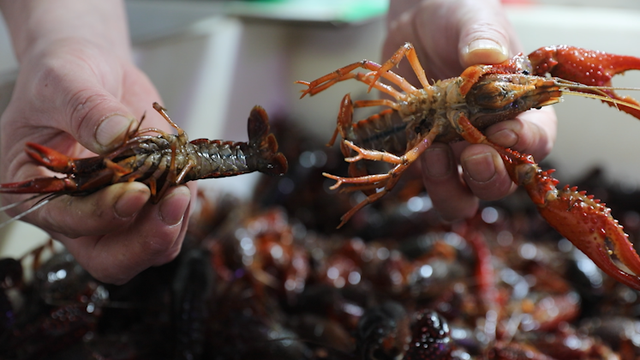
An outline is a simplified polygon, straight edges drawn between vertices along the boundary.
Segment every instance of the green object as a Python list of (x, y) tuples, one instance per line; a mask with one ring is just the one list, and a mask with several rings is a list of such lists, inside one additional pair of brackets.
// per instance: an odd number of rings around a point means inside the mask
[(389, 0), (246, 0), (244, 1), (231, 1), (223, 2), (225, 12), (231, 15), (244, 16), (277, 20), (340, 23), (354, 23), (366, 21), (384, 15), (388, 8)]

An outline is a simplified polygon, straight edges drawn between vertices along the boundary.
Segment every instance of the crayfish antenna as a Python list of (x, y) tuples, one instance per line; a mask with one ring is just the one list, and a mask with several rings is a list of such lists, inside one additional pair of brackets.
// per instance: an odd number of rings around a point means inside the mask
[[(622, 111), (624, 111), (617, 106), (621, 105), (640, 111), (640, 106), (624, 100), (613, 98), (608, 95), (605, 92), (604, 95), (600, 95), (568, 90), (570, 91), (563, 91), (564, 94), (583, 97), (595, 99), (600, 100), (604, 102), (609, 103), (617, 109)], [(640, 90), (639, 88), (634, 90)]]
[(592, 86), (561, 79), (557, 79), (556, 84), (562, 88), (561, 90), (563, 94), (578, 96), (600, 100), (614, 107), (620, 111), (623, 111), (639, 119), (640, 119), (640, 103), (631, 97), (618, 95), (614, 90), (640, 91), (640, 88), (619, 87), (607, 86)]
[(0, 207), (0, 211), (4, 211), (8, 210), (32, 200), (37, 198), (42, 197), (41, 199), (37, 201), (34, 205), (25, 211), (1, 223), (0, 224), (0, 228), (1, 228), (15, 221), (20, 219), (43, 206), (53, 199), (61, 195), (62, 194), (47, 194), (43, 196), (42, 194), (38, 194), (15, 203)]

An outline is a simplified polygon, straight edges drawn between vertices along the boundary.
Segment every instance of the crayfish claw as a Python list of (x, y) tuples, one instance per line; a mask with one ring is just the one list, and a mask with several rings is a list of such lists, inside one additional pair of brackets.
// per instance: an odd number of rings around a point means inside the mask
[[(605, 88), (612, 86), (611, 79), (616, 75), (629, 70), (640, 70), (640, 58), (632, 56), (610, 54), (600, 51), (590, 50), (572, 46), (561, 45), (544, 47), (538, 49), (526, 56), (530, 62), (532, 73), (539, 76), (548, 74), (552, 76), (586, 85), (584, 90), (575, 89), (581, 92), (595, 94), (604, 94), (615, 101), (602, 100), (635, 117), (640, 119), (640, 112), (637, 108), (640, 103), (631, 97), (618, 95), (612, 88)], [(593, 87), (605, 87), (601, 89), (588, 89)]]
[[(562, 190), (558, 190), (557, 195), (552, 201), (548, 201), (538, 209), (547, 222), (585, 254), (601, 269), (607, 274), (622, 283), (636, 290), (640, 290), (640, 258), (622, 227), (610, 214), (611, 210), (602, 203), (575, 188), (564, 187)], [(620, 268), (611, 256), (613, 256), (630, 271), (630, 273)]]
[[(551, 226), (587, 256), (602, 270), (607, 274), (618, 281), (636, 290), (640, 290), (640, 258), (622, 227), (611, 215), (611, 210), (597, 199), (576, 187), (567, 185), (560, 189), (555, 188), (559, 181), (551, 176), (552, 170), (544, 171), (534, 162), (532, 157), (523, 155), (511, 150), (494, 145), (494, 148), (500, 152), (512, 180), (524, 187), (532, 200), (538, 207), (539, 213)], [(630, 271), (628, 272), (620, 268), (612, 256), (613, 256)]]

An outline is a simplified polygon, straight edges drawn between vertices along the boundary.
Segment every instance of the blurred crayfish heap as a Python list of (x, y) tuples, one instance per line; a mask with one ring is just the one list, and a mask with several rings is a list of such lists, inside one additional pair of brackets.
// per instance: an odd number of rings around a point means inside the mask
[[(277, 122), (273, 125), (281, 150), (290, 161), (290, 172), (282, 178), (264, 178), (259, 184), (252, 202), (243, 202), (229, 196), (201, 197), (180, 256), (169, 264), (146, 270), (123, 287), (103, 284), (91, 278), (68, 253), (45, 246), (27, 255), (31, 266), (18, 259), (0, 259), (0, 359), (10, 359), (402, 359), (634, 359), (640, 356), (640, 299), (637, 292), (612, 280), (543, 221), (523, 192), (499, 202), (484, 203), (476, 218), (452, 224), (441, 222), (417, 176), (403, 176), (401, 190), (360, 211), (339, 231), (334, 230), (342, 214), (363, 199), (358, 193), (340, 194), (328, 189), (332, 181), (322, 176), (322, 172), (342, 173), (347, 167), (337, 149), (324, 148), (292, 125)], [(640, 192), (611, 184), (597, 171), (577, 183), (610, 204), (634, 241), (640, 234)], [(33, 269), (33, 277), (25, 281), (24, 271)], [(46, 261), (40, 252), (54, 252)]]

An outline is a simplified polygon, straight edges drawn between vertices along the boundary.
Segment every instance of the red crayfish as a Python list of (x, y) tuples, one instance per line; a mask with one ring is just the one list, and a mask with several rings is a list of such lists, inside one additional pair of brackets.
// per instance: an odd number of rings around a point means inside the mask
[[(73, 159), (52, 149), (33, 143), (26, 143), (26, 152), (33, 160), (53, 171), (65, 174), (64, 177), (43, 177), (16, 183), (0, 184), (0, 193), (14, 194), (29, 193), (38, 193), (34, 198), (47, 194), (32, 208), (14, 218), (17, 219), (38, 208), (53, 198), (63, 195), (85, 195), (101, 189), (114, 183), (136, 181), (142, 182), (150, 187), (153, 202), (162, 197), (168, 188), (196, 179), (226, 177), (258, 171), (271, 175), (283, 175), (287, 170), (287, 161), (284, 155), (278, 151), (278, 143), (271, 132), (267, 112), (260, 105), (253, 108), (248, 119), (248, 142), (200, 139), (189, 141), (186, 133), (171, 120), (162, 106), (154, 102), (153, 108), (159, 112), (168, 123), (177, 130), (177, 134), (170, 134), (156, 128), (136, 129), (117, 149), (107, 154), (83, 159)], [(6, 210), (21, 203), (17, 203), (0, 208)]]
[[(338, 132), (343, 138), (342, 151), (350, 165), (350, 178), (324, 174), (337, 182), (332, 188), (337, 188), (344, 184), (351, 185), (346, 191), (364, 190), (369, 196), (343, 216), (341, 226), (358, 210), (382, 197), (394, 187), (400, 176), (434, 141), (447, 142), (464, 139), (470, 143), (482, 143), (494, 147), (501, 156), (514, 183), (524, 186), (546, 221), (588, 256), (605, 272), (619, 281), (640, 291), (640, 259), (622, 228), (610, 214), (610, 209), (591, 195), (572, 187), (556, 188), (558, 181), (551, 176), (552, 170), (542, 170), (531, 156), (494, 144), (485, 137), (482, 130), (493, 124), (513, 117), (527, 110), (557, 103), (563, 94), (574, 94), (599, 99), (640, 119), (640, 105), (636, 100), (616, 94), (610, 80), (615, 75), (631, 69), (640, 69), (640, 58), (610, 54), (568, 46), (543, 47), (526, 56), (520, 54), (500, 64), (494, 65), (477, 65), (469, 67), (458, 77), (438, 81), (430, 84), (411, 44), (407, 43), (382, 65), (366, 60), (353, 63), (310, 82), (302, 81), (297, 82), (308, 86), (301, 96), (314, 95), (341, 81), (354, 79), (393, 97), (396, 101), (387, 99), (352, 101), (348, 94), (343, 98), (338, 117), (338, 125), (330, 144), (334, 142)], [(418, 89), (390, 70), (406, 56), (422, 87)], [(358, 164), (360, 160), (383, 161), (393, 166), (389, 173), (370, 175)], [(389, 108), (358, 123), (352, 123), (353, 110), (358, 107), (384, 106)], [(629, 271), (620, 269), (612, 258), (613, 253)], [(381, 82), (382, 77), (401, 90)], [(367, 73), (353, 72), (359, 68), (366, 69)], [(352, 150), (358, 154), (351, 157)]]

